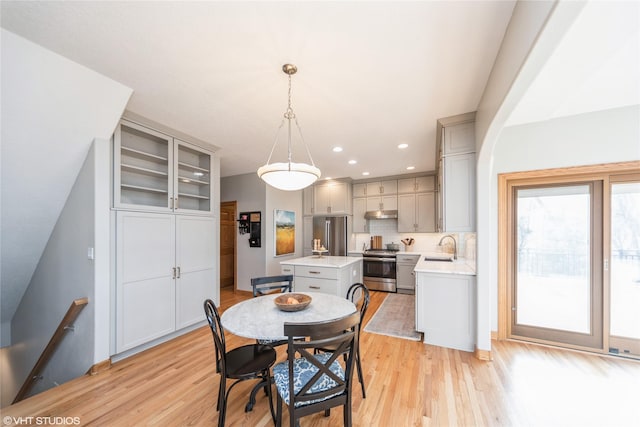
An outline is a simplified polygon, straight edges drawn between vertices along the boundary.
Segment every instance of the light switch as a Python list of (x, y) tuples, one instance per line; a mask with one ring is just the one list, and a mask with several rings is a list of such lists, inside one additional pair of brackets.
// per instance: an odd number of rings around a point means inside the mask
[(87, 258), (90, 260), (95, 260), (95, 255), (94, 248), (92, 247), (88, 247), (87, 254)]

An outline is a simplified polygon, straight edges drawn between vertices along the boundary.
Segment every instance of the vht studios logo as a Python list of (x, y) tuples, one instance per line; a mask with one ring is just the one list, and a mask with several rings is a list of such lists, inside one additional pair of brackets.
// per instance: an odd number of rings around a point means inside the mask
[(80, 417), (47, 416), (24, 416), (20, 417), (4, 416), (2, 419), (4, 425), (8, 426), (13, 425), (80, 425)]

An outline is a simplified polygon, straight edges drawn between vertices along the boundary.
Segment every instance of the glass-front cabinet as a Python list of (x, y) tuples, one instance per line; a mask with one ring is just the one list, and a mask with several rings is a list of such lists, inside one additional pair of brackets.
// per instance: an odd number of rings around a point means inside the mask
[(208, 213), (212, 211), (211, 200), (212, 196), (211, 175), (212, 153), (168, 135), (122, 119), (114, 135), (114, 207), (120, 208), (199, 213)]

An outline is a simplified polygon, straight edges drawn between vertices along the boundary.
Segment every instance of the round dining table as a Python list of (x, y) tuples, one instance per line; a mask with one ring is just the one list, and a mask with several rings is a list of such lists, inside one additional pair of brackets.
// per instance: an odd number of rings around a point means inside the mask
[(311, 300), (310, 304), (302, 310), (293, 312), (282, 311), (276, 306), (274, 299), (283, 294), (279, 293), (270, 294), (249, 299), (236, 304), (224, 311), (221, 317), (221, 321), (224, 328), (235, 335), (250, 338), (262, 340), (286, 340), (287, 338), (284, 334), (284, 322), (304, 323), (325, 321), (343, 317), (356, 312), (356, 306), (348, 299), (334, 295), (314, 292), (297, 292), (310, 296)]

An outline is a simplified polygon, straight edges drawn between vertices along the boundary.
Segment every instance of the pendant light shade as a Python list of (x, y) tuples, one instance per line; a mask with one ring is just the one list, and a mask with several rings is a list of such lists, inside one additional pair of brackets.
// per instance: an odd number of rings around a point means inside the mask
[[(293, 191), (302, 189), (312, 184), (321, 176), (321, 172), (314, 164), (307, 146), (304, 142), (304, 139), (291, 105), (291, 76), (297, 72), (295, 65), (289, 64), (285, 64), (282, 68), (289, 79), (288, 107), (284, 115), (283, 121), (278, 129), (278, 135), (286, 120), (287, 124), (288, 137), (287, 141), (288, 145), (288, 157), (286, 162), (278, 162), (270, 163), (273, 153), (278, 141), (278, 136), (277, 134), (266, 164), (257, 170), (258, 176), (269, 185), (280, 190)], [(294, 122), (300, 135), (300, 139), (305, 146), (305, 148), (311, 164), (292, 162), (292, 121)]]

